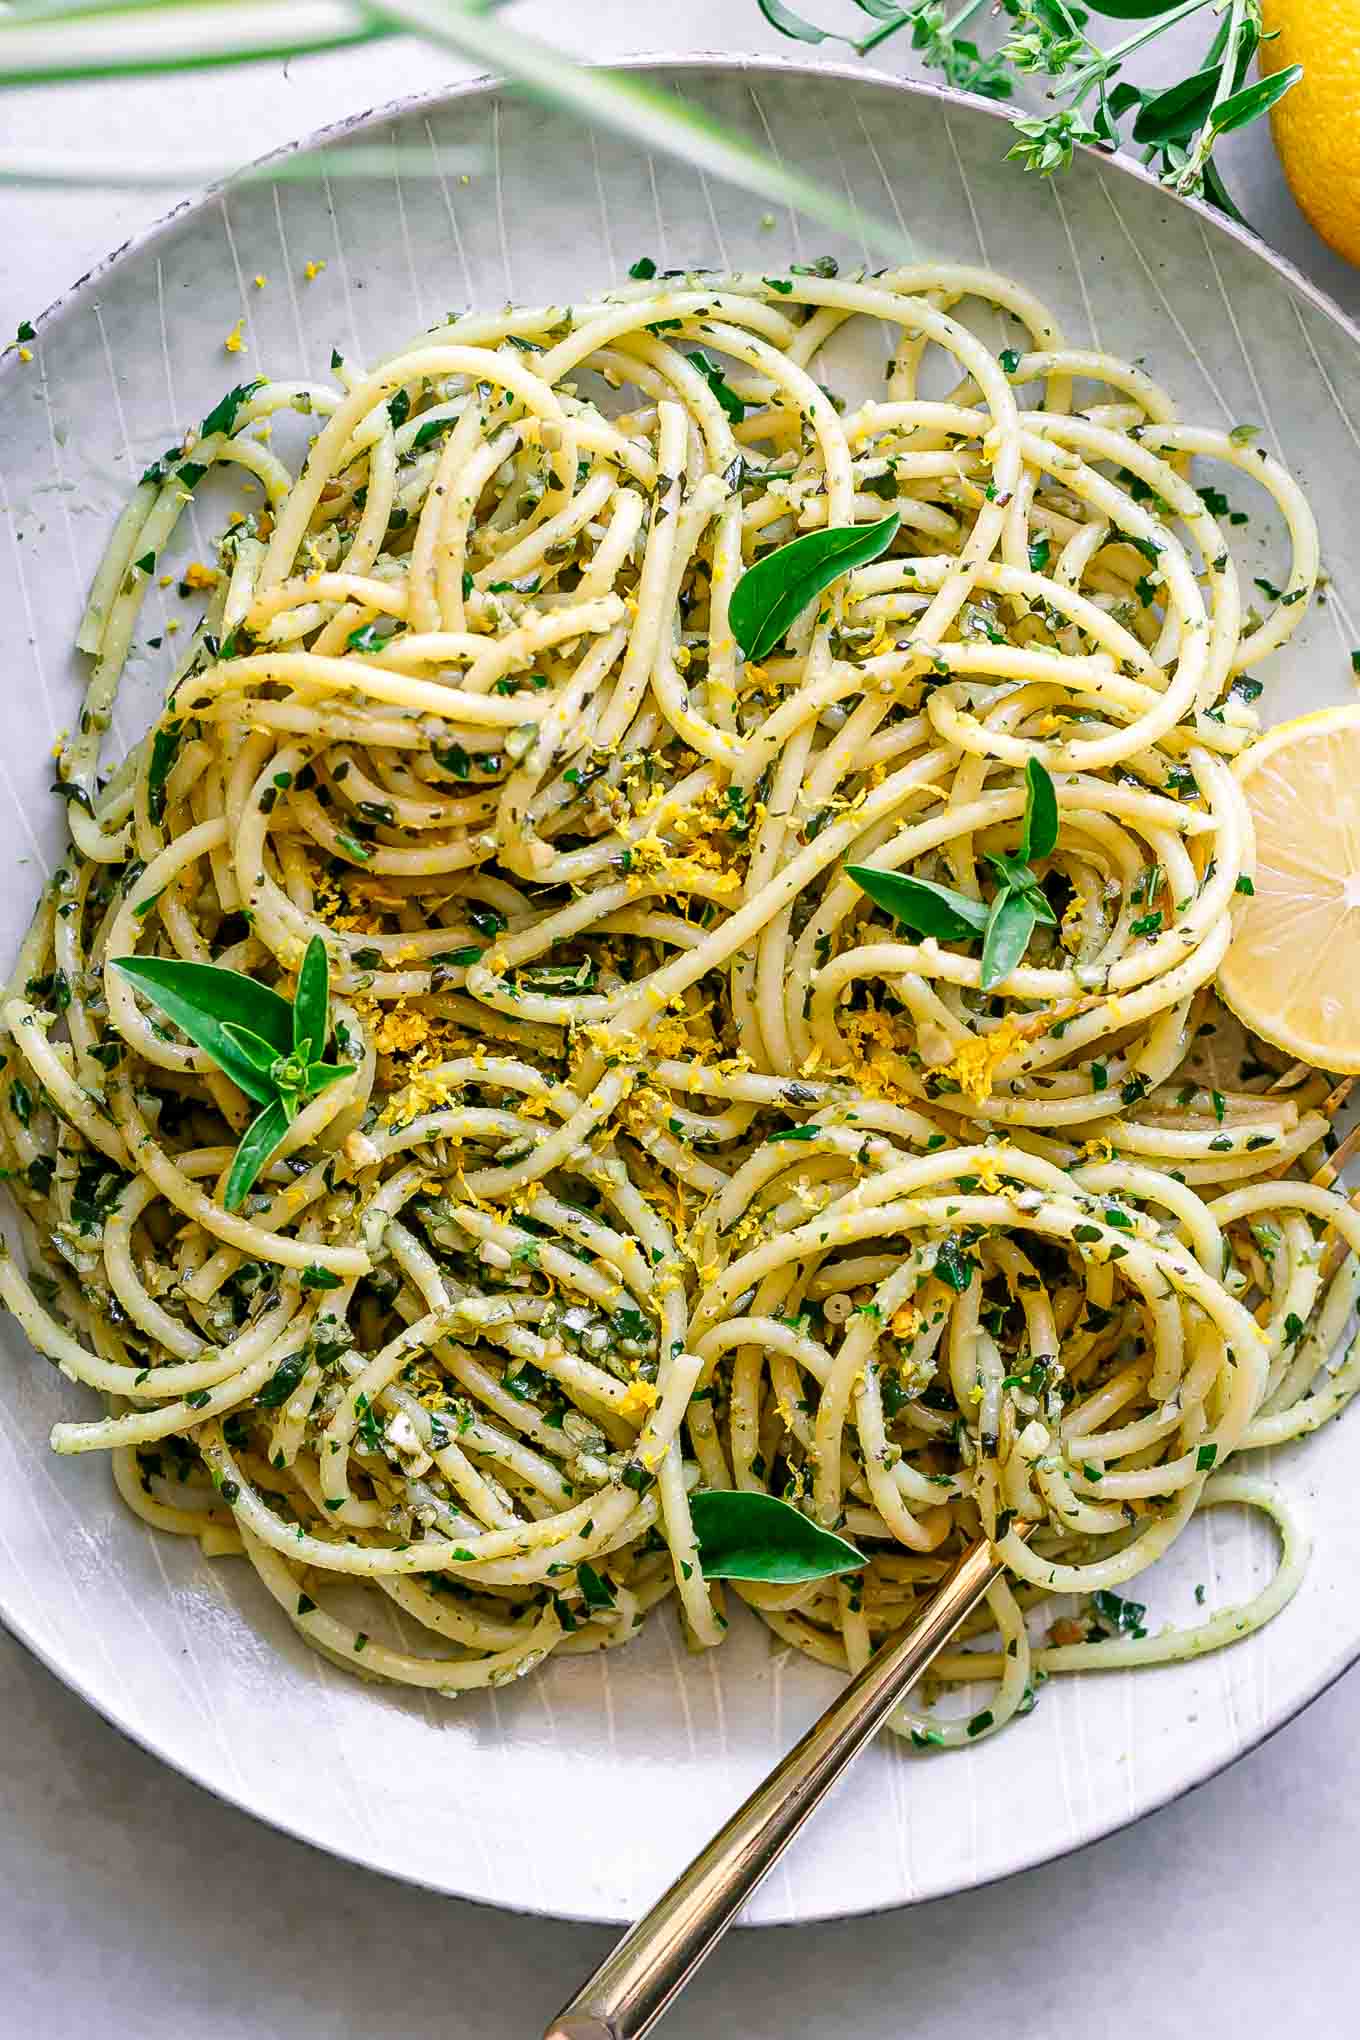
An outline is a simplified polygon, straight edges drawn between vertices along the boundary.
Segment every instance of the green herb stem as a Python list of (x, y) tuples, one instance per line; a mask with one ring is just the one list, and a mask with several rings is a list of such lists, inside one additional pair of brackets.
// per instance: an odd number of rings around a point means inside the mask
[(1206, 6), (1216, 4), (1216, 0), (1181, 0), (1181, 4), (1154, 19), (1145, 27), (1136, 31), (1105, 53), (1110, 60), (1118, 61), (1196, 13), (1201, 12)]

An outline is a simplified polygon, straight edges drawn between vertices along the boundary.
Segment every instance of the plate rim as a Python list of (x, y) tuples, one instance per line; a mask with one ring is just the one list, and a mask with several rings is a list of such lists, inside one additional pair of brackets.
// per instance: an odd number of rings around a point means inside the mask
[[(631, 1916), (615, 1910), (573, 1910), (489, 1897), (382, 1862), (304, 1831), (293, 1822), (204, 1776), (196, 1766), (162, 1750), (113, 1702), (92, 1695), (78, 1672), (63, 1664), (7, 1604), (0, 1584), (0, 1628), (119, 1734), (201, 1791), (296, 1843), (386, 1880), (487, 1909), (584, 1925), (626, 1926)], [(181, 224), (220, 202), (244, 175), (423, 109), (515, 91), (502, 76), (481, 73), (423, 91), (407, 93), (320, 125), (252, 159), (233, 174), (186, 196), (101, 258), (30, 320), (39, 339), (44, 325), (73, 313), (119, 262), (150, 249)], [(1100, 1820), (1074, 1841), (1060, 1841), (1037, 1852), (1017, 1843), (996, 1868), (950, 1891), (919, 1898), (894, 1897), (837, 1909), (820, 1906), (782, 1918), (741, 1921), (742, 1927), (779, 1928), (876, 1917), (916, 1904), (941, 1902), (1076, 1855), (1189, 1796), (1267, 1744), (1360, 1662), (1360, 1634), (1341, 1656), (1322, 1665), (1302, 1698), (1209, 1768), (1168, 1785), (1134, 1815)], [(773, 74), (813, 83), (864, 84), (1010, 125), (1009, 109), (976, 94), (846, 61), (819, 61), (781, 54), (691, 51), (638, 53), (582, 67), (625, 73), (715, 73), (734, 78)], [(1077, 152), (1155, 191), (1162, 200), (1184, 209), (1258, 258), (1360, 348), (1360, 321), (1258, 234), (1202, 201), (1177, 193), (1124, 154), (1081, 145)], [(17, 348), (0, 355), (0, 390), (21, 371)]]
[[(418, 109), (517, 88), (496, 73), (484, 72), (425, 91), (406, 93), (328, 122), (244, 162), (237, 170), (187, 195), (103, 256), (30, 320), (35, 330), (66, 311), (119, 262), (150, 247), (184, 217), (208, 209), (241, 181), (293, 156)], [(1002, 127), (1011, 125), (1011, 110), (993, 99), (928, 80), (903, 76), (869, 64), (853, 65), (843, 60), (817, 61), (774, 53), (682, 51), (662, 50), (583, 64), (579, 68), (629, 74), (663, 69), (682, 72), (719, 71), (737, 76), (763, 72), (850, 84), (867, 82), (904, 95), (983, 114)], [(1163, 200), (1192, 214), (1266, 263), (1360, 346), (1360, 315), (1353, 317), (1331, 294), (1251, 228), (1202, 200), (1175, 191), (1126, 154), (1079, 142), (1073, 154), (1108, 167), (1158, 193)], [(0, 354), (0, 381), (17, 374), (21, 365), (15, 347)]]

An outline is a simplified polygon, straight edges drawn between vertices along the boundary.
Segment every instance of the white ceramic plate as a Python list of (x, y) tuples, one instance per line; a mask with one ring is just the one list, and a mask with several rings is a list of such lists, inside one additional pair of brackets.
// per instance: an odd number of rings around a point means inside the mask
[[(306, 1651), (244, 1568), (147, 1533), (117, 1503), (103, 1459), (53, 1460), (44, 1442), (51, 1421), (83, 1403), (9, 1328), (0, 1365), (0, 1615), (48, 1664), (114, 1722), (191, 1777), (280, 1827), (346, 1857), (453, 1894), (555, 1914), (617, 1922), (640, 1912), (830, 1697), (832, 1676), (770, 1648), (764, 1629), (743, 1619), (721, 1652), (687, 1660), (664, 1616), (625, 1651), (558, 1663), (517, 1688), (451, 1703), (359, 1684)], [(92, 569), (132, 477), (243, 372), (325, 372), (332, 343), (357, 360), (387, 351), (448, 307), (570, 299), (618, 278), (631, 260), (771, 269), (829, 248), (853, 264), (866, 254), (782, 217), (762, 227), (760, 204), (480, 85), (373, 117), (361, 131), (418, 146), (482, 147), (489, 168), (475, 177), (251, 185), (182, 210), (84, 282), (41, 322), (32, 365), (9, 363), (0, 386), (0, 476), (13, 536), (0, 615), (1, 952), (10, 957), (60, 838), (48, 752), (79, 698), (72, 635)], [(1118, 164), (1082, 159), (1060, 184), (1020, 176), (994, 110), (956, 97), (824, 68), (704, 59), (656, 66), (657, 78), (870, 209), (904, 220), (922, 253), (1013, 269), (1054, 306), (1071, 335), (1147, 361), (1195, 420), (1258, 422), (1310, 489), (1333, 583), (1267, 678), (1272, 718), (1348, 698), (1360, 584), (1353, 518), (1360, 491), (1360, 436), (1348, 405), (1360, 365), (1360, 333), (1260, 246)], [(1122, 1825), (1201, 1780), (1262, 1739), (1360, 1654), (1353, 1556), (1360, 1539), (1354, 1417), (1275, 1459), (1317, 1542), (1305, 1589), (1270, 1629), (1241, 1647), (1182, 1668), (1051, 1683), (1030, 1720), (963, 1755), (919, 1760), (889, 1739), (869, 1754), (754, 1902), (752, 1920), (783, 1923), (858, 1912), (947, 1893), (1045, 1859)], [(1136, 1588), (1155, 1626), (1191, 1612), (1199, 1582), (1215, 1602), (1241, 1599), (1269, 1564), (1265, 1533), (1219, 1510)], [(117, 735), (135, 736), (164, 677), (149, 661), (133, 677)], [(1247, 573), (1279, 574), (1273, 533), (1253, 522), (1246, 536)], [(248, 353), (227, 355), (222, 340), (244, 311)]]

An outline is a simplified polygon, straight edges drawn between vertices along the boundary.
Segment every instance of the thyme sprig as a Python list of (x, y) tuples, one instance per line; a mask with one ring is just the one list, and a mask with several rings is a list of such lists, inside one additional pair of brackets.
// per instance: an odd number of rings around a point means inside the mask
[[(999, 49), (988, 53), (965, 32), (989, 0), (967, 0), (952, 13), (938, 0), (855, 0), (874, 25), (861, 37), (834, 35), (796, 13), (782, 0), (756, 0), (762, 14), (780, 32), (802, 42), (843, 41), (865, 56), (893, 36), (906, 36), (927, 67), (940, 71), (949, 84), (999, 100), (1012, 98), (1017, 78), (1044, 78), (1052, 112), (1014, 114), (1017, 139), (1008, 154), (1027, 170), (1048, 174), (1066, 167), (1079, 144), (1114, 151), (1128, 139), (1143, 148), (1143, 159), (1178, 194), (1200, 196), (1239, 218), (1212, 158), (1219, 139), (1263, 116), (1303, 75), (1296, 65), (1248, 84), (1246, 77), (1264, 37), (1260, 0), (1092, 0), (1085, 8), (1071, 0), (993, 0), (991, 11), (1008, 15), (1011, 27)], [(1208, 9), (1219, 18), (1200, 67), (1167, 88), (1143, 87), (1125, 75), (1129, 62), (1173, 28)], [(1093, 15), (1134, 24), (1120, 40), (1102, 48), (1088, 32)]]

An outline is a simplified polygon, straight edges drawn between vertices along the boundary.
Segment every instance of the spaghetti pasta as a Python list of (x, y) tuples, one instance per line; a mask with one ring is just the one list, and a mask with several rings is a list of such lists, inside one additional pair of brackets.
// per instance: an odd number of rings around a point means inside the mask
[[(109, 1450), (120, 1494), (153, 1527), (247, 1559), (308, 1645), (363, 1674), (454, 1693), (520, 1676), (548, 1655), (620, 1644), (671, 1595), (694, 1648), (720, 1642), (727, 1616), (690, 1521), (693, 1487), (779, 1493), (865, 1551), (861, 1573), (735, 1586), (780, 1640), (853, 1671), (980, 1529), (998, 1539), (1009, 1574), (936, 1678), (994, 1684), (982, 1711), (905, 1707), (896, 1725), (918, 1743), (963, 1745), (1025, 1711), (1047, 1673), (1183, 1658), (1260, 1626), (1298, 1585), (1307, 1542), (1277, 1490), (1229, 1455), (1308, 1432), (1355, 1393), (1356, 1361), (1332, 1365), (1360, 1280), (1360, 1219), (1321, 1171), (1337, 1096), (1325, 1078), (1244, 1042), (1230, 1081), (1214, 981), (1252, 865), (1251, 825), (1231, 764), (1257, 731), (1249, 667), (1287, 638), (1318, 578), (1318, 539), (1304, 494), (1246, 434), (1188, 428), (1144, 370), (1068, 342), (1021, 284), (954, 264), (842, 279), (826, 265), (784, 276), (648, 278), (587, 304), (453, 318), (375, 368), (238, 389), (145, 476), (113, 536), (77, 641), (94, 662), (84, 714), (60, 761), (72, 847), (37, 911), (5, 1000), (0, 1141), (28, 1258), (0, 1260), (0, 1294), (39, 1353), (107, 1399), (105, 1415), (56, 1425), (58, 1451)], [(247, 1101), (113, 966), (136, 953), (220, 964), (290, 991), (308, 943), (327, 947), (342, 1077), (303, 1105), (239, 1213), (222, 1196)], [(199, 481), (222, 462), (252, 476), (268, 508), (233, 519), (202, 623), (148, 737), (103, 781), (99, 754), (150, 576)], [(1258, 1508), (1280, 1528), (1276, 1575), (1250, 1605), (1148, 1637), (1112, 1593), (1168, 1548), (1201, 1506)], [(1058, 839), (1028, 875), (1037, 924), (1020, 960), (991, 984), (974, 942), (914, 934), (869, 900), (845, 867), (909, 875), (981, 906), (1021, 833), (1031, 764), (1052, 777)], [(830, 585), (759, 662), (743, 655), (728, 612), (743, 571), (798, 534), (880, 521), (899, 519), (888, 550)], [(1265, 492), (1288, 531), (1293, 565), (1269, 617), (1246, 614), (1218, 492), (1190, 478), (1198, 457)], [(884, 391), (848, 410), (822, 385), (827, 346), (856, 321), (891, 336)], [(317, 423), (297, 476), (258, 433), (289, 409)], [(1096, 1596), (1095, 1625), (1032, 1619), (1050, 1594)], [(999, 354), (978, 335), (1001, 315), (1019, 338)]]

